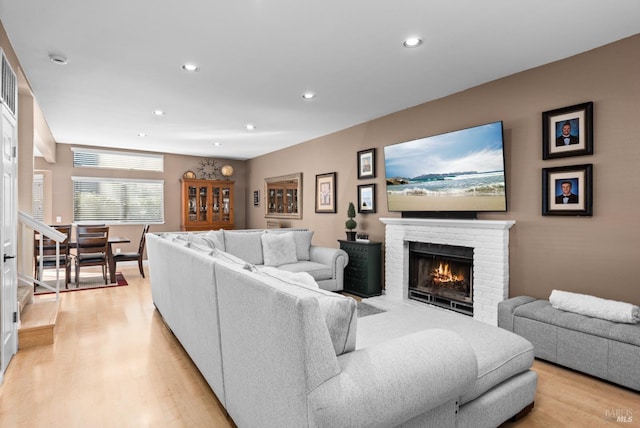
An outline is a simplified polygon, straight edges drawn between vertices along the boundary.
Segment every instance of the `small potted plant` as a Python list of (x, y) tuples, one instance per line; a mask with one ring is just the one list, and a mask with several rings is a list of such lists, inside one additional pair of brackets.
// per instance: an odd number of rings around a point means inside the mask
[(348, 241), (355, 241), (356, 235), (355, 229), (358, 223), (353, 219), (356, 215), (354, 204), (350, 201), (347, 212), (348, 219), (345, 223), (347, 238)]

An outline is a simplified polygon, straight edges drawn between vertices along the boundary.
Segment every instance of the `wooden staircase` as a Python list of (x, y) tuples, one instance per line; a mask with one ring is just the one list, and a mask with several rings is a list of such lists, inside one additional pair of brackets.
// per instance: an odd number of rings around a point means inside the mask
[[(33, 296), (33, 286), (18, 286), (19, 293), (20, 311), (20, 326), (18, 330), (18, 345), (19, 349), (24, 349), (44, 345), (49, 345), (54, 343), (55, 328), (59, 307), (59, 302), (49, 296)], [(31, 289), (30, 293), (24, 289)]]

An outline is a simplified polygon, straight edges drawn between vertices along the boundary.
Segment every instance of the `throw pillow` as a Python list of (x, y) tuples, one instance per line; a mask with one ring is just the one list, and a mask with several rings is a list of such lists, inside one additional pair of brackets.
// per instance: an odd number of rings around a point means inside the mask
[(265, 266), (279, 266), (285, 264), (297, 262), (296, 249), (296, 243), (292, 232), (281, 234), (272, 234), (266, 233), (261, 236), (264, 262)]
[(325, 320), (335, 351), (338, 356), (355, 350), (356, 341), (357, 319), (356, 300), (340, 296), (323, 295), (318, 297), (318, 302), (320, 310)]
[(292, 233), (294, 237), (296, 245), (296, 253), (297, 261), (306, 261), (310, 260), (310, 252), (311, 242), (314, 232), (306, 229), (268, 229), (267, 233), (277, 234)]
[(608, 320), (613, 322), (635, 324), (640, 322), (640, 308), (630, 303), (623, 302), (605, 299), (589, 295), (558, 290), (554, 289), (549, 298), (550, 305), (557, 309), (596, 318)]

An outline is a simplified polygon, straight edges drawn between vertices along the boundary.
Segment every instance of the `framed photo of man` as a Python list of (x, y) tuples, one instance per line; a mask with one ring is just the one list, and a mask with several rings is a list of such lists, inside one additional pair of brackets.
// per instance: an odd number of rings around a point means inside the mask
[(542, 171), (542, 215), (587, 216), (592, 216), (593, 172), (593, 168), (592, 164), (579, 165), (551, 168), (544, 168)]
[(316, 184), (315, 213), (337, 213), (336, 200), (336, 172), (322, 174), (316, 175)]
[(589, 155), (593, 154), (593, 101), (580, 104), (544, 112), (542, 114), (543, 160), (573, 156)]

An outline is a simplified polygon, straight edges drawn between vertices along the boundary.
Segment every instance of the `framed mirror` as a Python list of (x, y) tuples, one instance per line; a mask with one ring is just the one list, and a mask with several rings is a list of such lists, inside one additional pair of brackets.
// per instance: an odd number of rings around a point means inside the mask
[(277, 218), (302, 219), (302, 173), (297, 173), (293, 174), (267, 178), (265, 180), (265, 190), (264, 194), (265, 206), (265, 218)]

